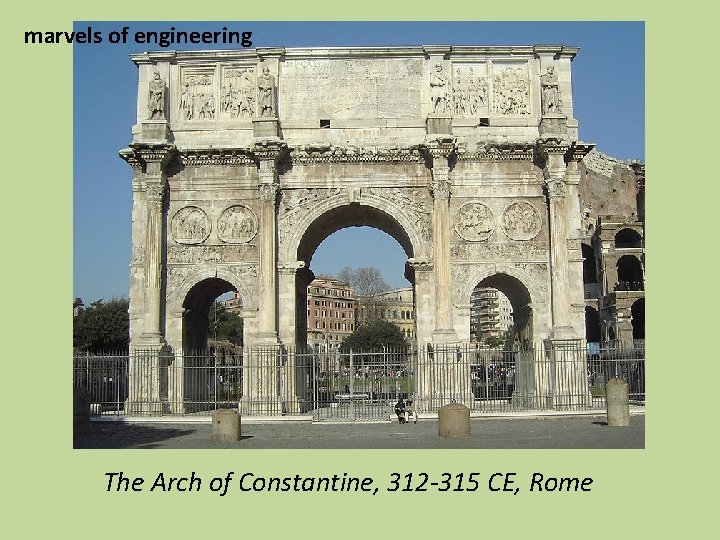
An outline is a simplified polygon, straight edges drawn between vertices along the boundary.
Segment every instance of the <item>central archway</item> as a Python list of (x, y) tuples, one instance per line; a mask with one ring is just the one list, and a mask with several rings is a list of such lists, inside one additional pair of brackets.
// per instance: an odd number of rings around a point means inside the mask
[[(412, 259), (414, 255), (414, 247), (409, 235), (405, 228), (398, 220), (385, 211), (373, 206), (357, 204), (349, 204), (332, 208), (317, 216), (307, 227), (299, 240), (296, 253), (296, 259), (303, 262), (306, 271), (298, 274), (298, 280), (296, 286), (296, 343), (304, 346), (307, 342), (307, 312), (304, 308), (307, 304), (307, 286), (314, 276), (310, 270), (313, 257), (316, 251), (323, 241), (340, 230), (353, 227), (368, 227), (383, 232), (395, 240), (403, 250), (408, 259)], [(405, 271), (405, 277), (414, 286), (414, 273), (411, 267), (406, 264)]]

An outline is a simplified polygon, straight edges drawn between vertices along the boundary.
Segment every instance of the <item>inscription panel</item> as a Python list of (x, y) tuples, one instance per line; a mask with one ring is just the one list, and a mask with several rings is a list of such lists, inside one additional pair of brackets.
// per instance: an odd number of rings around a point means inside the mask
[(279, 107), (283, 118), (298, 120), (305, 120), (309, 118), (338, 119), (420, 118), (421, 97), (420, 83), (422, 75), (422, 61), (418, 59), (391, 60), (387, 59), (359, 59), (353, 60), (341, 59), (287, 60), (281, 67)]

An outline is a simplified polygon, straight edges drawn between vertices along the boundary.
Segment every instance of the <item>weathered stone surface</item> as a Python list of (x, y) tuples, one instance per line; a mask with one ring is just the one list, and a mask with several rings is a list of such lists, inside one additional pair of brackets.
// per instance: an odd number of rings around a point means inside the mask
[[(131, 349), (180, 351), (206, 347), (208, 308), (221, 293), (236, 290), (243, 299), (244, 345), (293, 346), (304, 341), (306, 300), (301, 283), (306, 283), (313, 253), (326, 237), (340, 228), (368, 225), (394, 236), (408, 256), (407, 274), (414, 286), (418, 346), (469, 340), (469, 298), (480, 281), (508, 289), (523, 344), (539, 344), (559, 327), (566, 338), (582, 339), (584, 328), (582, 305), (582, 261), (579, 252), (578, 162), (593, 146), (577, 142), (577, 122), (573, 117), (570, 63), (578, 49), (559, 46), (511, 47), (426, 47), (281, 49), (133, 54), (139, 70), (138, 116), (130, 146), (120, 154), (134, 168), (130, 297)], [(131, 407), (152, 411), (163, 410), (165, 366), (149, 356), (145, 362), (156, 377), (131, 390)], [(242, 398), (249, 404), (269, 403), (279, 384), (269, 363), (261, 391), (247, 382)], [(173, 381), (172, 393), (183, 397), (188, 391), (181, 380)], [(552, 86), (551, 108), (543, 110), (543, 89)], [(273, 400), (266, 413), (280, 414), (284, 405)], [(183, 355), (175, 354), (173, 367), (183, 367)], [(282, 362), (281, 354), (268, 356), (267, 362)], [(553, 121), (552, 134), (542, 129), (546, 121)], [(154, 108), (148, 109), (148, 92), (153, 92)], [(552, 82), (542, 78), (552, 66)]]
[(471, 436), (470, 417), (470, 409), (464, 405), (457, 403), (452, 403), (441, 407), (438, 411), (438, 436), (442, 438), (459, 438)]

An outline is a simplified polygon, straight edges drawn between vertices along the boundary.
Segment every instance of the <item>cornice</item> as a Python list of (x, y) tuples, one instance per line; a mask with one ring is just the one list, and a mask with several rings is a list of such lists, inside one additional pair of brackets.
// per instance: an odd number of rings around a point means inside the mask
[(290, 148), (290, 156), (292, 163), (303, 164), (326, 163), (388, 163), (411, 162), (423, 162), (419, 145), (379, 147), (338, 146), (322, 144), (298, 145)]
[(535, 153), (535, 143), (530, 143), (489, 142), (471, 149), (462, 144), (458, 146), (456, 153), (458, 161), (476, 161), (483, 162), (506, 161), (532, 161)]

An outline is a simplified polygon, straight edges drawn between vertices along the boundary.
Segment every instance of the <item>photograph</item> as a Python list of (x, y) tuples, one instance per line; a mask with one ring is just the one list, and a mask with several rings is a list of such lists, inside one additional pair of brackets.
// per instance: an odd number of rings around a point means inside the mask
[[(400, 448), (644, 448), (645, 401), (645, 288), (644, 23), (640, 22), (476, 23), (347, 22), (273, 23), (74, 22), (76, 33), (96, 45), (73, 48), (74, 179), (73, 406), (77, 413), (74, 447)], [(617, 424), (631, 427), (621, 435), (606, 428)], [(538, 438), (524, 435), (538, 427)]]

